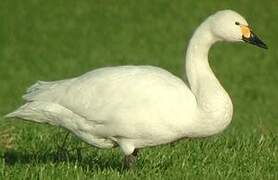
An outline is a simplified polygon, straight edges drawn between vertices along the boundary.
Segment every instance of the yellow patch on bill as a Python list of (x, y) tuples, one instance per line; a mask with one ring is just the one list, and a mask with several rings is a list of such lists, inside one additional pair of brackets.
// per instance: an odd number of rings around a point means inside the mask
[(251, 35), (251, 31), (249, 27), (247, 26), (241, 26), (241, 30), (242, 34), (245, 38), (249, 38)]

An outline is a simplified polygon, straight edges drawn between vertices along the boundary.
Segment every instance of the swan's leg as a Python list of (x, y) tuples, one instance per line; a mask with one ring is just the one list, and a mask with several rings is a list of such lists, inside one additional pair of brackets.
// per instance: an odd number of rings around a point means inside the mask
[(68, 130), (64, 138), (63, 142), (60, 146), (60, 150), (61, 148), (63, 150), (66, 144), (67, 139), (70, 133)]
[(134, 149), (133, 153), (129, 154), (130, 155), (125, 155), (123, 164), (124, 168), (125, 168), (129, 169), (134, 167), (136, 164), (137, 157), (138, 153), (138, 149)]
[(58, 145), (57, 155), (60, 156), (61, 155), (65, 155), (67, 152), (66, 147), (65, 149), (66, 143), (66, 142), (70, 133), (69, 131), (68, 131), (65, 136), (62, 144), (60, 145)]
[(133, 141), (131, 141), (128, 139), (119, 139), (118, 142), (118, 144), (125, 155), (123, 162), (123, 168), (129, 169), (130, 168), (134, 167), (135, 165), (136, 160), (137, 158), (138, 150), (134, 145)]
[(64, 159), (68, 156), (68, 152), (66, 148), (65, 149), (66, 141), (70, 133), (69, 131), (68, 131), (64, 138), (63, 143), (60, 145), (58, 145), (57, 154), (57, 158), (60, 159)]

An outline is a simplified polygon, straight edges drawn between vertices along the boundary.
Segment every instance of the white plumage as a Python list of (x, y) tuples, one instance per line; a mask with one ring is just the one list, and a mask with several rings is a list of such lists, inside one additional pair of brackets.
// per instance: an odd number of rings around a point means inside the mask
[[(221, 40), (234, 41), (241, 41), (244, 35), (240, 28), (248, 26), (247, 21), (235, 12), (230, 10), (223, 10), (211, 16), (199, 26), (190, 41), (186, 57), (186, 71), (190, 88), (180, 79), (167, 71), (157, 67), (149, 66), (128, 66), (108, 67), (94, 70), (76, 78), (58, 81), (48, 82), (40, 81), (28, 89), (24, 98), (26, 103), (15, 111), (7, 115), (7, 117), (17, 117), (38, 122), (61, 126), (69, 130), (89, 144), (102, 148), (110, 148), (118, 145), (127, 156), (132, 154), (135, 149), (150, 146), (168, 143), (184, 137), (201, 137), (215, 134), (225, 129), (232, 119), (232, 104), (228, 95), (217, 80), (209, 66), (207, 57), (210, 46), (217, 41)], [(239, 22), (242, 26), (238, 26), (234, 22)]]

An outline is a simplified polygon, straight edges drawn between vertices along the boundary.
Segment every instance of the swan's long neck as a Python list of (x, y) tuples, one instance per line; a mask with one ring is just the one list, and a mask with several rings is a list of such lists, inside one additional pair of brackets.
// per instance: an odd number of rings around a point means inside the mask
[(191, 90), (195, 97), (197, 102), (198, 114), (196, 122), (199, 128), (202, 132), (198, 132), (198, 136), (204, 136), (211, 135), (217, 133), (221, 131), (230, 123), (232, 116), (232, 104), (229, 96), (219, 82), (212, 71), (209, 65), (208, 59), (208, 55), (210, 47), (218, 40), (211, 32), (208, 19), (198, 27), (190, 41), (187, 51), (186, 58), (186, 70), (187, 76)]

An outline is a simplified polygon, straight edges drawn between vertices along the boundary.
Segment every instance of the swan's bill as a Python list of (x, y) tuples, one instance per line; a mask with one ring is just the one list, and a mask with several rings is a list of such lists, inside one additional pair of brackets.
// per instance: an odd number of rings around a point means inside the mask
[(242, 37), (243, 41), (244, 41), (257, 46), (265, 49), (268, 49), (267, 45), (261, 40), (259, 39), (257, 35), (253, 33), (251, 29), (247, 26), (241, 26)]

